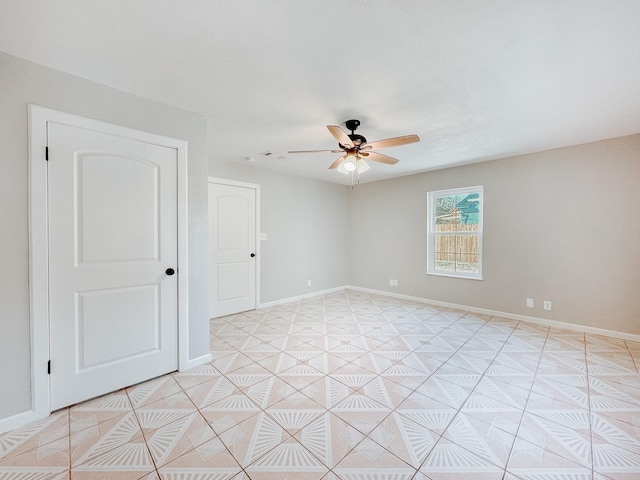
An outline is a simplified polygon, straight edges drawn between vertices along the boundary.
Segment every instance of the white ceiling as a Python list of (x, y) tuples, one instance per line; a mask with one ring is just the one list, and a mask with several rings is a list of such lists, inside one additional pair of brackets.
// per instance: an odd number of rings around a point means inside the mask
[(0, 0), (0, 51), (149, 98), (208, 116), (210, 152), (217, 160), (245, 163), (339, 183), (349, 183), (349, 177), (326, 168), (339, 154), (289, 155), (287, 150), (330, 149), (337, 146), (325, 126), (356, 118), (363, 122), (358, 132), (371, 141), (416, 132), (422, 142), (382, 151), (401, 160), (396, 166), (376, 164), (361, 177), (363, 182), (582, 143), (640, 132), (640, 0), (325, 0), (313, 2), (295, 0)]

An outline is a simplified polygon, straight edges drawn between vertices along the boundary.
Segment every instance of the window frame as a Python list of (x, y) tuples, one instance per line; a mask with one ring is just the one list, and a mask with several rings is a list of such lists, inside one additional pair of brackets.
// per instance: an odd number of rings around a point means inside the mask
[[(427, 197), (427, 270), (426, 274), (431, 275), (478, 280), (483, 280), (483, 264), (482, 260), (483, 244), (483, 216), (484, 204), (483, 185), (478, 186), (455, 188), (428, 192)], [(435, 210), (435, 198), (445, 196), (477, 194), (479, 194), (478, 231), (468, 232), (436, 232), (435, 221), (436, 221)], [(448, 236), (453, 235), (478, 235), (478, 273), (436, 270), (435, 265), (435, 242), (436, 234)]]

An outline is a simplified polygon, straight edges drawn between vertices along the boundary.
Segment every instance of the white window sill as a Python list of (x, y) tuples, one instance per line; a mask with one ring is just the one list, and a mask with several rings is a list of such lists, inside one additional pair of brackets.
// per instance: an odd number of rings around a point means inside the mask
[(478, 280), (482, 281), (483, 277), (482, 276), (478, 276), (466, 275), (462, 273), (444, 272), (429, 272), (429, 271), (425, 273), (425, 275), (442, 276), (447, 277), (474, 280)]

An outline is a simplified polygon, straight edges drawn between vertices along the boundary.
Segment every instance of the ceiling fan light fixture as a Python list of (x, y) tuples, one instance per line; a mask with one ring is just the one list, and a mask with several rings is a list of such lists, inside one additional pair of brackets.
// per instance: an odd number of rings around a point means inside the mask
[(360, 158), (359, 158), (357, 162), (357, 169), (358, 173), (362, 173), (368, 170), (370, 167), (366, 161), (364, 159)]
[(338, 166), (337, 170), (344, 174), (349, 174), (355, 172), (359, 174), (367, 171), (370, 167), (368, 164), (362, 157), (354, 155), (348, 155), (346, 159)]
[(353, 159), (349, 159), (342, 163), (343, 168), (348, 172), (351, 172), (356, 170), (356, 163)]
[(338, 166), (337, 170), (344, 174), (348, 174), (356, 171), (357, 167), (357, 157), (352, 154), (347, 154), (343, 162)]

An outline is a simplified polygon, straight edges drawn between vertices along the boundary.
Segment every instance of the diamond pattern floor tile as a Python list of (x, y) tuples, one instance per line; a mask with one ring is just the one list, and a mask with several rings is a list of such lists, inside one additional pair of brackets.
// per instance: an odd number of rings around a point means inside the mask
[(4, 458), (10, 455), (15, 456), (32, 450), (69, 436), (69, 411), (65, 410), (54, 414), (44, 419), (29, 424), (18, 429), (0, 434), (0, 461)]
[(16, 430), (0, 434), (0, 478), (56, 480), (138, 480), (271, 480), (287, 478), (315, 480), (553, 480), (628, 480), (640, 478), (640, 343), (548, 327), (352, 290), (342, 291), (210, 320), (212, 361), (194, 369), (157, 378), (67, 409)]
[(467, 479), (494, 480), (502, 479), (505, 470), (494, 464), (449, 440), (449, 439), (442, 437), (438, 442), (429, 455), (420, 469), (420, 472), (429, 479), (463, 480)]

